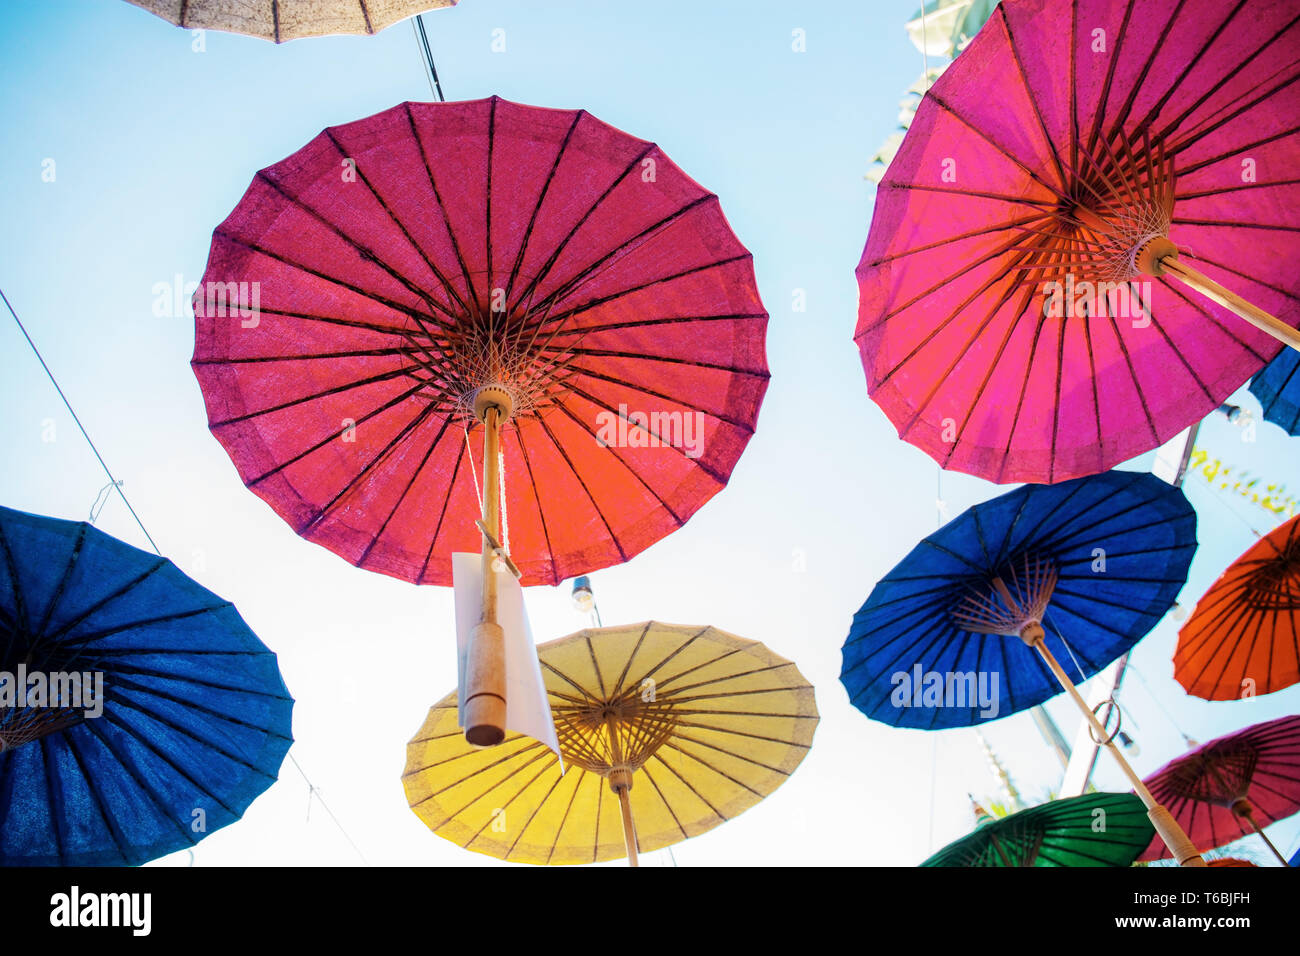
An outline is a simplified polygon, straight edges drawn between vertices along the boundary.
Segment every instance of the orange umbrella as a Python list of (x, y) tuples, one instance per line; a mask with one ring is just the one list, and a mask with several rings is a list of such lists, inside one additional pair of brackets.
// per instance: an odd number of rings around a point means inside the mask
[(1196, 611), (1182, 627), (1174, 658), (1175, 678), (1189, 693), (1207, 700), (1228, 700), (1275, 692), (1300, 682), (1300, 515), (1259, 540), (1225, 571), (1199, 602)]

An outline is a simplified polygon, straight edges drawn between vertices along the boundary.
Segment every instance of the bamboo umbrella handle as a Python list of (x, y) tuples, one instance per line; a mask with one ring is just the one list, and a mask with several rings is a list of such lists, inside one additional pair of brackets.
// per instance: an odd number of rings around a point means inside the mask
[(1158, 261), (1159, 274), (1171, 275), (1208, 298), (1227, 308), (1254, 326), (1290, 348), (1300, 351), (1300, 330), (1295, 329), (1212, 280), (1191, 266), (1186, 264), (1173, 255), (1168, 255)]
[(632, 771), (623, 764), (623, 755), (618, 736), (618, 719), (611, 713), (606, 715), (606, 728), (609, 740), (609, 752), (611, 767), (608, 780), (611, 788), (619, 797), (626, 853), (629, 866), (639, 867), (636, 833), (630, 803), (630, 791), (632, 783)]
[(1273, 854), (1284, 867), (1290, 867), (1290, 864), (1257, 823), (1253, 814), (1253, 809), (1247, 800), (1242, 799), (1236, 802), (1232, 808), (1235, 814), (1245, 819), (1254, 831), (1265, 843)]
[(1094, 712), (1089, 708), (1072, 681), (1046, 645), (1044, 632), (1040, 624), (1032, 623), (1021, 632), (1021, 639), (1035, 648), (1097, 734), (1098, 740), (1106, 740), (1105, 746), (1117, 763), (1148, 810), (1148, 816), (1160, 837), (1173, 854), (1180, 866), (1205, 867), (1206, 863), (1185, 832), (1169, 812), (1157, 801), (1112, 740), (1107, 740), (1107, 733)]
[(626, 852), (629, 866), (639, 867), (636, 833), (630, 803), (629, 787), (624, 786), (616, 789), (619, 798), (622, 816)]
[(468, 648), (465, 681), (465, 740), (475, 746), (496, 746), (504, 740), (506, 720), (504, 633), (497, 620), (498, 588), (493, 564), (495, 553), (495, 541), (499, 534), (500, 489), (499, 484), (499, 443), (500, 417), (497, 405), (489, 405), (484, 412), (484, 465), (482, 557), (482, 606), (480, 622), (473, 630)]

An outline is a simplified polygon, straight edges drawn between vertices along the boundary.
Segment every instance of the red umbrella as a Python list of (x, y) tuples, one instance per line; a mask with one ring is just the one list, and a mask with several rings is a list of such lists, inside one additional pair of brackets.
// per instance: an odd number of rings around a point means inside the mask
[[(1217, 739), (1171, 761), (1144, 781), (1153, 795), (1166, 806), (1196, 845), (1207, 849), (1227, 844), (1251, 832), (1257, 832), (1285, 867), (1288, 863), (1264, 833), (1262, 827), (1300, 812), (1300, 716), (1290, 716), (1258, 724)], [(1154, 860), (1170, 856), (1164, 844), (1156, 838), (1139, 859)]]
[(360, 566), (421, 584), (451, 584), (451, 553), (481, 549), (476, 519), (483, 514), (485, 554), (508, 551), (526, 584), (552, 583), (627, 560), (679, 527), (725, 484), (753, 430), (768, 378), (764, 346), (766, 322), (749, 254), (733, 235), (714, 196), (688, 177), (653, 144), (629, 136), (583, 112), (526, 107), (496, 98), (463, 103), (407, 104), (325, 132), (289, 158), (260, 172), (233, 213), (215, 231), (204, 282), (196, 294), (195, 367), (212, 427), (247, 484), (302, 535)]
[(1226, 700), (1271, 693), (1300, 683), (1300, 515), (1261, 538), (1228, 568), (1198, 602), (1196, 611), (1181, 628), (1174, 660), (1174, 676), (1189, 693), (1208, 700)]
[[(877, 195), (870, 237), (859, 265), (860, 305), (856, 336), (871, 393), (904, 438), (947, 467), (999, 482), (1057, 482), (1102, 471), (1157, 446), (1209, 413), (1278, 351), (1281, 339), (1300, 349), (1300, 279), (1292, 261), (1300, 217), (1300, 17), (1293, 2), (1201, 0), (1004, 0), (974, 40), (926, 95)], [(1253, 306), (1217, 283), (1248, 295)]]

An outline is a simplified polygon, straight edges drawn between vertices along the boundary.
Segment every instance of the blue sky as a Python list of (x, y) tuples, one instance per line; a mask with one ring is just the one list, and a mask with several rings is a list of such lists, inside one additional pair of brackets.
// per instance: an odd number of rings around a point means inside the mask
[[(893, 129), (901, 94), (921, 74), (921, 57), (902, 30), (916, 1), (785, 3), (468, 0), (425, 17), (444, 90), (451, 100), (498, 95), (527, 104), (585, 109), (632, 135), (657, 142), (690, 176), (717, 193), (734, 231), (752, 252), (770, 322), (767, 347), (772, 378), (757, 430), (728, 487), (681, 530), (627, 564), (592, 576), (606, 624), (654, 619), (714, 626), (760, 641), (794, 661), (816, 687), (822, 720), (812, 752), (790, 781), (756, 809), (674, 849), (678, 864), (913, 864), (972, 826), (967, 792), (990, 797), (995, 789), (973, 730), (928, 735), (872, 723), (851, 707), (837, 677), (847, 625), (876, 582), (936, 524), (936, 465), (903, 442), (868, 398), (852, 337), (857, 296), (853, 273), (867, 235), (875, 189), (863, 176), (873, 151)], [(451, 593), (366, 573), (303, 541), (244, 486), (207, 427), (200, 392), (188, 366), (194, 335), (188, 314), (155, 315), (155, 285), (201, 277), (212, 230), (237, 203), (253, 174), (298, 149), (324, 128), (430, 95), (409, 22), (372, 37), (310, 39), (282, 45), (210, 32), (196, 53), (191, 35), (119, 0), (55, 0), (8, 11), (0, 41), (0, 80), (6, 120), (0, 132), (0, 281), (160, 548), (184, 570), (233, 603), (278, 656), (296, 702), (294, 754), (371, 864), (494, 865), (431, 835), (406, 806), (400, 781), (406, 746), (429, 706), (456, 685)], [(105, 478), (8, 316), (0, 320), (0, 502), (24, 510), (83, 520)], [(1183, 749), (1175, 724), (1199, 740), (1300, 709), (1300, 687), (1249, 702), (1211, 704), (1188, 698), (1171, 678), (1176, 625), (1166, 620), (1139, 646), (1123, 700), (1146, 774)], [(199, 865), (360, 862), (290, 764), (240, 823), (210, 837), (194, 851)], [(1271, 522), (1266, 514), (1189, 479), (1201, 544), (1183, 600), (1189, 605)], [(1203, 428), (1203, 444), (1236, 465), (1300, 489), (1300, 441), (1261, 423), (1254, 439), (1216, 416)], [(987, 724), (985, 734), (1028, 799), (1040, 799), (1059, 781), (1059, 770), (1026, 714)], [(564, 587), (528, 591), (534, 635), (545, 641), (583, 627)], [(1000, 490), (973, 478), (944, 474), (941, 489), (950, 516)], [(120, 500), (109, 501), (98, 526), (145, 546)], [(1273, 829), (1285, 853), (1300, 843), (1295, 819)], [(1059, 697), (1049, 708), (1069, 737), (1078, 721)], [(1096, 782), (1122, 790), (1120, 773), (1101, 761)], [(793, 30), (805, 31), (806, 52), (792, 50)], [(496, 29), (505, 31), (505, 52), (491, 52)], [(806, 293), (807, 311), (793, 311), (797, 289)]]

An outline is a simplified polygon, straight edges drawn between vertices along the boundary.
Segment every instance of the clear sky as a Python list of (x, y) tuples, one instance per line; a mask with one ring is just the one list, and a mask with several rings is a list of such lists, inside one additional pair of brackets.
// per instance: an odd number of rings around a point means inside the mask
[[(914, 864), (973, 825), (966, 793), (997, 798), (975, 731), (907, 732), (870, 721), (850, 706), (837, 674), (850, 619), (881, 577), (936, 525), (937, 466), (898, 437), (868, 396), (853, 340), (857, 293), (853, 273), (866, 238), (876, 188), (862, 177), (923, 63), (902, 29), (917, 0), (610, 3), (605, 0), (469, 0), (424, 17), (447, 98), (501, 97), (540, 106), (580, 108), (660, 147), (693, 178), (718, 194), (737, 236), (753, 252), (760, 289), (771, 316), (767, 346), (772, 378), (755, 436), (725, 489), (684, 527), (627, 564), (592, 576), (606, 624), (654, 620), (721, 627), (792, 658), (815, 686), (822, 719), (811, 753), (789, 782), (755, 809), (674, 849), (677, 864)], [(278, 658), (295, 701), (293, 753), (370, 864), (503, 865), (434, 837), (407, 807), (400, 779), (407, 745), (431, 704), (456, 686), (451, 589), (420, 588), (358, 569), (295, 535), (241, 480), (207, 427), (201, 395), (190, 369), (192, 318), (154, 313), (155, 285), (200, 279), (213, 229), (235, 206), (256, 171), (291, 154), (323, 129), (430, 95), (409, 22), (372, 37), (308, 39), (283, 45), (211, 32), (197, 53), (191, 35), (119, 0), (53, 0), (7, 7), (0, 35), (0, 176), (0, 281), (162, 551), (204, 585), (232, 602)], [(7, 313), (0, 318), (0, 504), (81, 520), (106, 480)], [(1300, 686), (1255, 701), (1212, 704), (1187, 697), (1171, 677), (1177, 624), (1167, 619), (1138, 647), (1124, 696), (1127, 728), (1142, 748), (1133, 764), (1146, 775), (1184, 748), (1176, 726), (1199, 741), (1300, 709)], [(361, 862), (288, 761), (279, 780), (238, 823), (209, 837), (193, 851), (197, 865), (350, 864)], [(1183, 599), (1188, 606), (1274, 520), (1193, 477), (1187, 491), (1198, 512), (1200, 548)], [(1262, 423), (1252, 437), (1215, 415), (1202, 430), (1204, 445), (1236, 466), (1300, 489), (1300, 441)], [(1059, 767), (1025, 713), (985, 725), (983, 732), (1031, 803), (1059, 784)], [(526, 592), (534, 634), (542, 642), (584, 627), (565, 586)], [(962, 475), (941, 478), (949, 516), (1004, 489)], [(138, 546), (147, 545), (119, 500), (109, 501), (97, 526)], [(1300, 817), (1271, 829), (1286, 854), (1300, 845)], [(1078, 724), (1066, 700), (1048, 706), (1069, 738)], [(1105, 789), (1124, 789), (1118, 770), (1101, 760), (1095, 780)], [(504, 30), (505, 52), (491, 51), (496, 29)], [(795, 29), (806, 34), (806, 51), (791, 48)], [(1244, 389), (1236, 400), (1259, 413)], [(808, 310), (792, 309), (802, 289)], [(645, 865), (671, 862), (659, 851)]]

